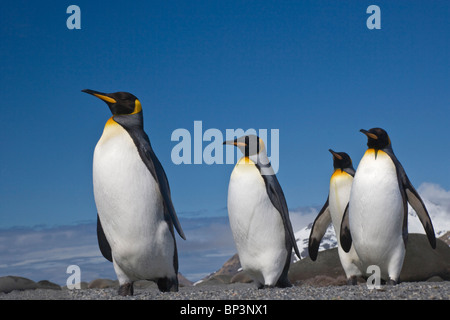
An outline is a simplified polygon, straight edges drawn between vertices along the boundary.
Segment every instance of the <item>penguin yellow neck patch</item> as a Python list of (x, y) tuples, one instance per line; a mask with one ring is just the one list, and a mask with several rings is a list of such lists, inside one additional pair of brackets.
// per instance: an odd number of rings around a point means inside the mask
[(135, 101), (135, 108), (133, 112), (130, 114), (136, 114), (142, 111), (142, 107), (140, 102), (137, 98)]
[(254, 165), (256, 164), (248, 157), (243, 157), (238, 161), (237, 165), (247, 164)]
[(102, 143), (108, 140), (109, 139), (114, 137), (125, 132), (121, 125), (116, 122), (112, 116), (111, 118), (109, 118), (105, 125), (102, 136), (99, 142), (102, 141)]
[(381, 155), (385, 155), (387, 154), (383, 151), (378, 149), (370, 148), (366, 151), (365, 155), (369, 155), (372, 156), (372, 155), (376, 158)]
[(340, 177), (351, 176), (348, 173), (341, 169), (336, 169), (333, 174), (332, 173), (331, 179), (334, 179)]
[(113, 118), (112, 116), (111, 118), (109, 118), (105, 125), (105, 127), (110, 126), (118, 124), (117, 123)]

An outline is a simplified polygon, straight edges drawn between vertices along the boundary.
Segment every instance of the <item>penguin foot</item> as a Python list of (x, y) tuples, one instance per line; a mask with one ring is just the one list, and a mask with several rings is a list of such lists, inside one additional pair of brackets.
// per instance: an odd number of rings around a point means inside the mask
[(347, 279), (347, 285), (357, 285), (357, 276), (354, 275), (350, 277)]
[(177, 277), (173, 278), (160, 278), (157, 280), (157, 284), (160, 291), (163, 292), (178, 292), (178, 281)]
[(276, 287), (273, 285), (264, 285), (263, 288), (266, 289), (270, 289)]
[(386, 285), (390, 285), (394, 286), (398, 284), (398, 283), (397, 281), (390, 278), (389, 279), (386, 283)]
[(264, 289), (275, 288), (275, 285), (265, 285), (261, 284), (256, 288), (260, 289)]
[(289, 288), (293, 286), (291, 282), (287, 281), (279, 281), (275, 286), (278, 288)]
[(133, 295), (134, 293), (133, 283), (132, 282), (130, 283), (126, 283), (122, 285), (120, 285), (118, 292), (118, 294), (122, 296), (126, 296)]
[(276, 286), (274, 285), (267, 285), (260, 283), (257, 284), (257, 289), (262, 289), (273, 288)]

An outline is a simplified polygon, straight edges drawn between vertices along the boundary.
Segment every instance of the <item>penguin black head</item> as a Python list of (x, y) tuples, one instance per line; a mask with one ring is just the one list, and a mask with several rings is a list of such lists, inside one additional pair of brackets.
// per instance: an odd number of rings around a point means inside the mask
[(386, 148), (391, 146), (391, 142), (389, 137), (387, 133), (384, 129), (378, 128), (373, 128), (368, 131), (363, 129), (359, 131), (363, 133), (368, 137), (368, 141), (367, 145), (369, 148), (373, 148), (378, 150)]
[(224, 141), (223, 144), (233, 145), (238, 147), (244, 155), (245, 156), (247, 157), (258, 154), (265, 148), (264, 143), (258, 136), (254, 135), (246, 135), (241, 137), (234, 140), (232, 140)]
[(120, 115), (135, 114), (142, 111), (142, 108), (140, 102), (133, 94), (126, 92), (104, 93), (88, 89), (84, 89), (83, 92), (93, 95), (102, 100), (108, 105), (113, 115)]
[(333, 163), (334, 169), (339, 169), (343, 170), (347, 168), (351, 168), (353, 169), (351, 157), (346, 153), (344, 152), (336, 152), (330, 149), (329, 148), (329, 152), (332, 153), (333, 157)]

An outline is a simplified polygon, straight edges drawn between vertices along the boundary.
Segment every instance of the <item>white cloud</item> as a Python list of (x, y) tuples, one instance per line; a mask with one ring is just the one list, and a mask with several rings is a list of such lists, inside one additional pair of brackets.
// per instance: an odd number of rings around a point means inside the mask
[(306, 227), (314, 221), (320, 209), (319, 207), (299, 207), (301, 208), (291, 209), (289, 213), (291, 222), (294, 232), (295, 232)]
[[(447, 191), (438, 185), (430, 183), (422, 183), (417, 190), (423, 200), (431, 218), (434, 229), (437, 237), (442, 236), (445, 232), (450, 230), (450, 191)], [(419, 220), (414, 210), (409, 205), (409, 212), (408, 227), (410, 233), (425, 233), (424, 229)]]
[(110, 263), (102, 257), (97, 245), (96, 234), (96, 227), (95, 223), (88, 223), (71, 226), (62, 226), (50, 228), (13, 228), (5, 230), (0, 230), (0, 259), (2, 263), (0, 266), (0, 276), (13, 275), (17, 275), (26, 277), (35, 281), (44, 280), (49, 280), (64, 286), (66, 279), (70, 275), (66, 274), (67, 266), (73, 264), (78, 264), (82, 269), (82, 281), (89, 281), (93, 279), (84, 278), (83, 276), (89, 275), (100, 278), (100, 274), (95, 272), (94, 266), (98, 267), (101, 260), (105, 266)]
[[(13, 228), (0, 231), (0, 276), (13, 275), (24, 276), (35, 281), (48, 280), (64, 285), (69, 274), (66, 274), (67, 266), (74, 264), (79, 265), (82, 271), (81, 280), (88, 282), (96, 278), (116, 278), (112, 264), (103, 257), (98, 248), (95, 222), (76, 225), (47, 228)], [(188, 240), (186, 242), (177, 236), (177, 244), (179, 256), (179, 271), (191, 280), (197, 280), (220, 268), (225, 261), (236, 252), (228, 223), (228, 217), (223, 217), (180, 219)], [(205, 216), (203, 210), (201, 216)]]
[(450, 212), (450, 191), (446, 191), (440, 186), (436, 184), (430, 183), (424, 183), (419, 186), (418, 191), (421, 196), (426, 199), (430, 202), (440, 206), (444, 208), (448, 212)]

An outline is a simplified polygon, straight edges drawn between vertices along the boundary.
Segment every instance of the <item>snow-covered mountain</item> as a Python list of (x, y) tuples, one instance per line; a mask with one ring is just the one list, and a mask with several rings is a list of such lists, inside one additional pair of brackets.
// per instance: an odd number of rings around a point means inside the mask
[[(446, 191), (436, 184), (424, 183), (417, 189), (422, 198), (427, 208), (431, 218), (435, 232), (437, 238), (442, 237), (446, 232), (450, 231), (450, 191)], [(305, 227), (295, 232), (295, 236), (302, 259), (308, 256), (308, 243), (312, 225), (318, 212), (316, 209), (314, 216), (308, 211), (308, 215), (311, 219), (310, 223)], [(337, 246), (337, 241), (335, 232), (333, 226), (330, 224), (320, 244), (319, 251), (321, 251), (333, 248)], [(414, 210), (409, 205), (408, 227), (409, 233), (420, 233), (425, 234), (424, 229)], [(294, 255), (294, 262), (299, 259)]]
[[(309, 225), (300, 230), (295, 233), (295, 237), (300, 254), (302, 259), (309, 256), (308, 250), (308, 246), (309, 238), (312, 226), (312, 221)], [(321, 242), (319, 247), (319, 251), (321, 251), (333, 248), (337, 246), (337, 241), (334, 229), (332, 225), (330, 224)], [(294, 262), (298, 260), (298, 258), (295, 254)]]

